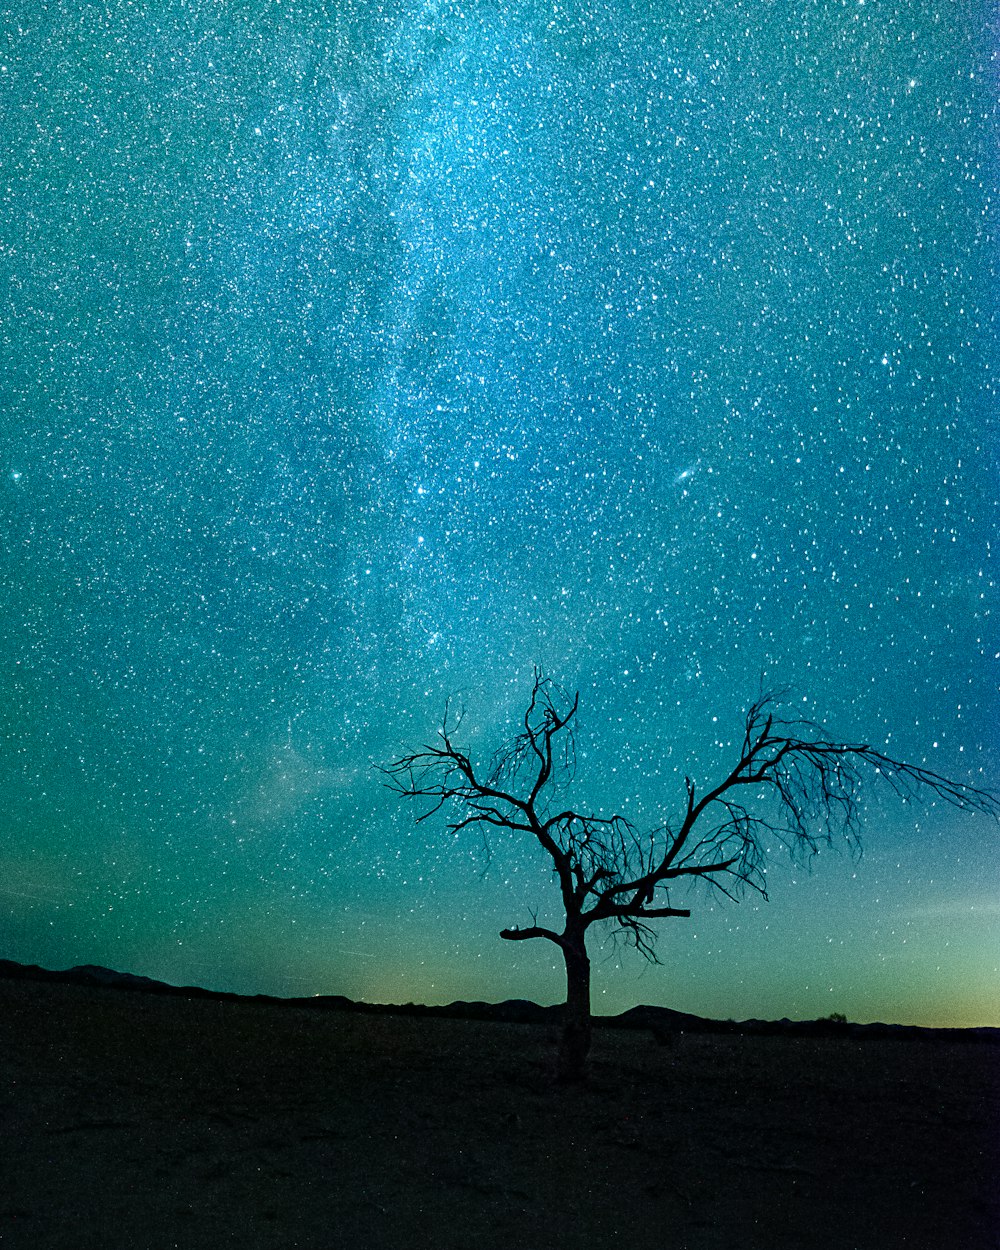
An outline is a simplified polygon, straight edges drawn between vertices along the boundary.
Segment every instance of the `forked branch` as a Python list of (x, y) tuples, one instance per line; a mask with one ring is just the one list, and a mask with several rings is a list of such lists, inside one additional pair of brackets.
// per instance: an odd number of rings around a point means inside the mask
[[(995, 794), (892, 757), (868, 745), (829, 741), (812, 722), (780, 719), (770, 696), (761, 696), (747, 712), (738, 759), (718, 782), (702, 790), (686, 777), (682, 818), (675, 827), (666, 822), (643, 836), (621, 815), (602, 817), (564, 806), (550, 815), (546, 807), (572, 780), (576, 762), (573, 725), (579, 706), (537, 669), (520, 733), (496, 752), (487, 771), (479, 772), (466, 751), (456, 746), (448, 708), (436, 742), (402, 757), (384, 771), (390, 787), (403, 797), (426, 803), (417, 820), (425, 820), (448, 805), (457, 814), (447, 827), (455, 834), (473, 825), (531, 838), (548, 854), (560, 886), (568, 931), (582, 932), (595, 923), (611, 920), (642, 953), (652, 956), (653, 933), (647, 921), (690, 915), (690, 908), (675, 906), (669, 893), (685, 883), (701, 882), (732, 900), (749, 888), (766, 898), (765, 862), (769, 846), (776, 840), (796, 855), (811, 855), (840, 836), (852, 847), (859, 847), (861, 791), (865, 782), (881, 782), (905, 802), (925, 794), (959, 809), (1000, 818), (1000, 801)], [(519, 941), (541, 936), (562, 943), (564, 934), (537, 925), (503, 930), (503, 938)], [(753, 791), (753, 807), (740, 797)]]

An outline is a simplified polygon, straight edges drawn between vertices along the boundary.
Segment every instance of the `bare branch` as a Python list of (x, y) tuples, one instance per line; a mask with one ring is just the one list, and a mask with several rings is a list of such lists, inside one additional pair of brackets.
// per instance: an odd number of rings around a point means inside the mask
[(674, 917), (690, 917), (691, 913), (690, 908), (674, 908), (670, 907), (654, 908), (644, 908), (640, 909), (631, 914), (638, 919), (644, 919)]
[(516, 928), (505, 929), (500, 932), (500, 938), (511, 941), (522, 941), (541, 937), (549, 940), (560, 946), (564, 943), (562, 937), (551, 930), (540, 926), (533, 926), (523, 929)]

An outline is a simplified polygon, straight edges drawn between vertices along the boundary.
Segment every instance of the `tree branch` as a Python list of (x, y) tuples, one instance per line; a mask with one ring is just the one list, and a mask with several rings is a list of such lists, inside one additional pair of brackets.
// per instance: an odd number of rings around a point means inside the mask
[(534, 926), (522, 929), (518, 928), (505, 929), (500, 932), (500, 938), (511, 941), (520, 941), (538, 938), (545, 938), (560, 946), (564, 946), (564, 939), (553, 931), (540, 926)]
[(688, 908), (674, 908), (670, 907), (654, 908), (643, 907), (640, 909), (623, 913), (641, 919), (654, 918), (677, 917), (690, 917), (692, 911)]

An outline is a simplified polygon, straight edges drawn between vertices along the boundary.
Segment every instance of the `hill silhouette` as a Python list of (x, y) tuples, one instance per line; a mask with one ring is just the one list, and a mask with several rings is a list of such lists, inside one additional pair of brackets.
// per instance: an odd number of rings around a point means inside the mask
[[(562, 1005), (544, 1006), (530, 1000), (514, 999), (497, 1003), (457, 1000), (445, 1005), (367, 1003), (339, 995), (284, 997), (264, 994), (244, 995), (196, 986), (178, 986), (149, 977), (93, 965), (78, 965), (66, 970), (53, 970), (0, 958), (0, 979), (39, 981), (102, 987), (122, 991), (195, 999), (253, 1003), (328, 1011), (471, 1020), (509, 1024), (557, 1025), (561, 1017)], [(677, 1034), (716, 1034), (770, 1036), (850, 1037), (856, 1039), (890, 1037), (917, 1040), (951, 1040), (1000, 1044), (1000, 1028), (933, 1028), (877, 1022), (862, 1024), (835, 1019), (803, 1020), (722, 1020), (707, 1018), (661, 1006), (639, 1005), (614, 1016), (594, 1016), (594, 1027), (648, 1031), (662, 1042)]]

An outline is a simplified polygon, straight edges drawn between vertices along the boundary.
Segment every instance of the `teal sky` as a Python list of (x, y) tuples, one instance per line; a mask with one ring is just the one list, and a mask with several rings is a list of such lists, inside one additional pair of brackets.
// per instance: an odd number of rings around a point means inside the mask
[[(412, 821), (373, 771), (432, 733), (448, 695), (462, 697), (471, 749), (489, 755), (524, 707), (534, 662), (581, 696), (575, 801), (653, 825), (678, 808), (685, 773), (708, 782), (724, 767), (761, 680), (836, 738), (861, 741), (975, 785), (1000, 789), (997, 602), (997, 94), (995, 13), (977, 0), (644, 3), (217, 3), (203, 0), (25, 3), (15, 4), (0, 47), (0, 335), (5, 363), (0, 382), (0, 956), (57, 967), (90, 962), (214, 988), (403, 1001), (562, 996), (554, 949), (500, 942), (498, 930), (556, 902), (545, 862), (528, 846), (498, 843), (488, 868), (479, 844)], [(719, 1017), (846, 1015), (927, 1024), (1000, 1024), (1000, 856), (995, 825), (939, 806), (901, 807), (870, 793), (860, 858), (824, 853), (808, 872), (775, 858), (769, 902), (722, 906), (696, 895), (692, 919), (662, 926), (659, 967), (596, 950), (595, 1008), (616, 1012), (642, 1000)]]

